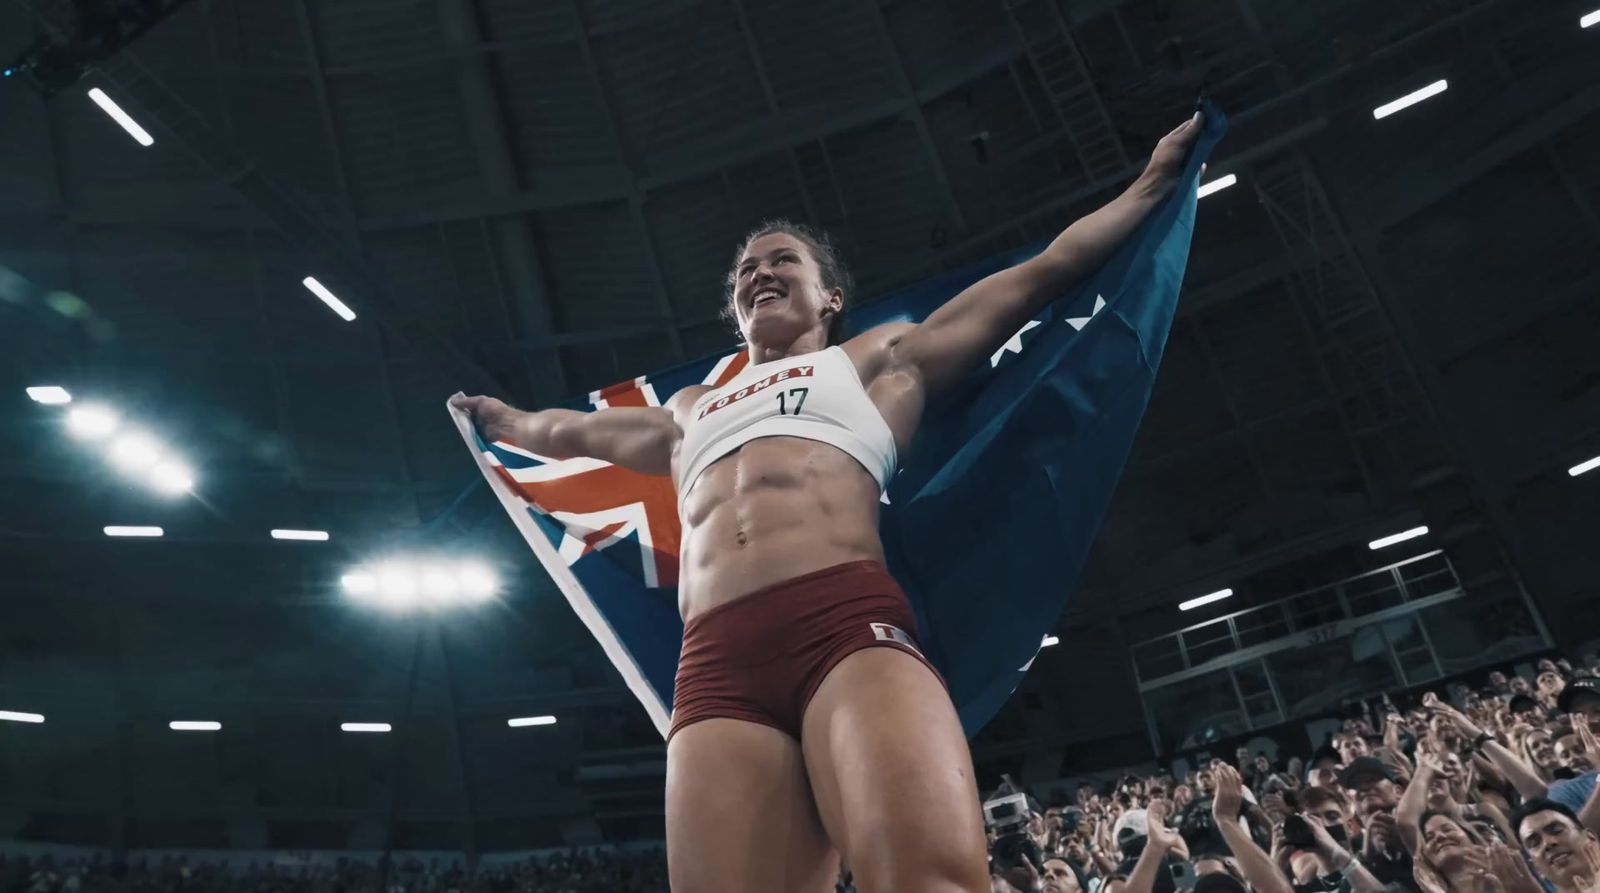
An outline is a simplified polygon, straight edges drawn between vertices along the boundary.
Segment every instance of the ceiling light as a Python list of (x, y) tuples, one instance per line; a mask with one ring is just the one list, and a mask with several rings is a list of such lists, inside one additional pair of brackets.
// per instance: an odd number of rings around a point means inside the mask
[(1230, 588), (1181, 602), (1178, 607), (1180, 611), (1186, 611), (1231, 597), (1234, 591)]
[(0, 710), (0, 721), (38, 724), (42, 723), (46, 720), (42, 714)]
[(1044, 636), (1041, 644), (1041, 648), (1051, 647), (1059, 644), (1059, 638), (1053, 635)]
[(1204, 198), (1217, 192), (1235, 185), (1237, 181), (1236, 175), (1230, 173), (1200, 186), (1197, 192), (1197, 198)]
[(104, 531), (105, 535), (113, 537), (160, 537), (164, 535), (163, 528), (156, 526), (105, 526)]
[(1369, 543), (1369, 549), (1375, 550), (1379, 549), (1428, 534), (1429, 528), (1425, 526), (1420, 526), (1378, 539)]
[(175, 731), (217, 731), (221, 729), (221, 723), (213, 721), (173, 721), (169, 723), (169, 728)]
[(553, 725), (557, 723), (557, 718), (549, 715), (537, 716), (514, 718), (508, 719), (508, 726), (515, 728), (535, 726), (540, 726)]
[(35, 386), (26, 388), (26, 392), (30, 399), (36, 402), (47, 405), (58, 405), (70, 403), (72, 399), (71, 394), (64, 388), (57, 386)]
[(1441, 79), (1425, 87), (1383, 105), (1373, 110), (1374, 119), (1382, 119), (1445, 92), (1448, 88), (1448, 82)]
[(319, 530), (280, 529), (272, 529), (271, 534), (272, 538), (280, 540), (299, 541), (308, 541), (323, 542), (328, 541), (330, 537), (328, 532)]
[(67, 430), (70, 434), (81, 439), (98, 439), (109, 435), (117, 428), (119, 421), (117, 414), (107, 407), (98, 405), (82, 405), (69, 410), (66, 419)]
[(498, 589), (499, 585), (497, 578), (491, 569), (479, 562), (466, 562), (457, 567), (457, 578), (462, 594), (475, 601), (480, 601), (492, 597)]
[(356, 317), (354, 311), (350, 308), (317, 280), (313, 277), (308, 276), (303, 279), (302, 284), (345, 321), (353, 321)]
[(378, 585), (376, 578), (370, 573), (363, 571), (356, 571), (344, 575), (341, 579), (341, 585), (346, 593), (358, 598), (372, 595), (376, 593)]
[(91, 99), (137, 141), (143, 146), (148, 147), (152, 145), (154, 141), (150, 134), (135, 121), (116, 103), (99, 88), (89, 89), (88, 94)]
[(341, 731), (355, 733), (387, 733), (393, 730), (389, 723), (342, 723), (340, 727)]
[(1569, 476), (1575, 477), (1584, 473), (1600, 467), (1600, 456), (1597, 456), (1568, 469)]
[(438, 602), (445, 603), (459, 595), (460, 587), (457, 577), (446, 568), (434, 566), (423, 569), (419, 583), (421, 591), (424, 596)]
[(194, 485), (193, 472), (184, 464), (175, 460), (168, 460), (158, 465), (151, 473), (149, 481), (156, 489), (165, 494), (174, 496), (188, 493)]
[(1582, 16), (1580, 20), (1580, 28), (1588, 28), (1595, 25), (1600, 22), (1600, 8)]
[(114, 466), (127, 473), (137, 473), (145, 471), (156, 465), (162, 458), (160, 444), (148, 435), (141, 432), (132, 432), (122, 435), (112, 443), (108, 459)]

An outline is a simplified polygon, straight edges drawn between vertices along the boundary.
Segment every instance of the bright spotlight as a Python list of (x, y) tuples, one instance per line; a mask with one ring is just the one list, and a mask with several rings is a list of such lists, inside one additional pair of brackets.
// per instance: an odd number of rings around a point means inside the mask
[(194, 479), (192, 471), (184, 464), (175, 460), (167, 460), (156, 466), (151, 473), (149, 481), (153, 487), (165, 494), (175, 496), (187, 493), (194, 487)]
[(378, 588), (378, 581), (371, 573), (363, 571), (355, 571), (344, 575), (341, 579), (341, 586), (347, 594), (358, 598), (374, 595)]
[(107, 407), (99, 405), (83, 405), (71, 409), (66, 418), (67, 432), (78, 438), (88, 440), (103, 438), (114, 432), (118, 426), (120, 420), (116, 413)]
[(420, 588), (424, 597), (443, 603), (452, 600), (458, 596), (461, 588), (456, 576), (447, 569), (439, 566), (429, 566), (422, 571), (420, 582)]
[(297, 541), (326, 542), (331, 537), (327, 531), (315, 530), (285, 529), (272, 529), (271, 537), (278, 540)]
[(1429, 534), (1429, 528), (1425, 526), (1420, 526), (1391, 535), (1380, 538), (1369, 543), (1369, 549), (1375, 550)]
[(0, 721), (16, 722), (23, 723), (40, 724), (45, 721), (45, 717), (41, 714), (23, 712), (0, 710)]
[(1569, 476), (1575, 477), (1600, 467), (1600, 456), (1596, 456), (1568, 469)]
[(499, 588), (498, 580), (491, 569), (479, 562), (465, 562), (457, 568), (457, 578), (461, 592), (470, 599), (479, 601), (491, 598)]
[(1052, 635), (1044, 636), (1041, 644), (1041, 648), (1051, 647), (1059, 644), (1059, 637)]
[(377, 589), (376, 594), (383, 603), (396, 608), (410, 607), (417, 595), (417, 587), (411, 568), (396, 563), (380, 569), (377, 574)]
[(149, 469), (161, 460), (161, 448), (158, 442), (148, 435), (141, 432), (130, 432), (121, 436), (112, 444), (109, 457), (110, 461), (114, 466), (127, 473), (139, 473)]
[(120, 526), (114, 525), (103, 527), (104, 534), (111, 537), (142, 537), (155, 538), (164, 536), (164, 529), (158, 526)]
[(392, 726), (387, 723), (351, 723), (341, 723), (341, 731), (352, 733), (387, 733), (392, 731)]
[(1378, 107), (1373, 110), (1374, 119), (1382, 119), (1445, 92), (1448, 88), (1448, 81), (1441, 79), (1425, 87)]
[(1580, 20), (1580, 28), (1588, 28), (1600, 23), (1600, 8), (1582, 16)]
[(1180, 611), (1186, 611), (1228, 598), (1233, 595), (1233, 590), (1229, 588), (1182, 602), (1178, 606)]
[(104, 92), (99, 87), (89, 89), (88, 94), (91, 99), (137, 141), (143, 146), (148, 147), (154, 143), (153, 137)]
[(221, 729), (221, 723), (214, 721), (173, 721), (168, 724), (170, 729), (176, 731), (217, 731)]
[(515, 728), (552, 725), (557, 724), (557, 718), (550, 715), (538, 716), (512, 718), (508, 720), (508, 726)]
[(353, 321), (356, 317), (356, 313), (314, 277), (306, 276), (301, 283), (346, 322)]
[(1237, 184), (1237, 175), (1230, 173), (1200, 186), (1197, 191), (1197, 198), (1203, 198)]
[(58, 405), (70, 403), (72, 399), (71, 394), (64, 388), (57, 386), (36, 386), (26, 388), (26, 394), (34, 401), (46, 405)]

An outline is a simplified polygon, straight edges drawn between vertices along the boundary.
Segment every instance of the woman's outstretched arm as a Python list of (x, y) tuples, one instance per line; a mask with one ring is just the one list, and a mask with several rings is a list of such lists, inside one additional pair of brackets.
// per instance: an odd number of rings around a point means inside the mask
[(681, 432), (670, 410), (663, 407), (619, 407), (588, 412), (560, 409), (529, 412), (518, 410), (495, 398), (456, 396), (450, 404), (469, 413), (482, 436), (489, 441), (500, 441), (552, 459), (587, 457), (599, 459), (646, 474), (669, 475), (673, 448)]
[(1095, 272), (1174, 188), (1188, 153), (1204, 126), (1199, 113), (1160, 140), (1145, 171), (1126, 191), (1106, 205), (1073, 223), (1036, 257), (986, 277), (955, 296), (893, 342), (894, 362), (918, 371), (930, 396), (960, 380), (1066, 289)]

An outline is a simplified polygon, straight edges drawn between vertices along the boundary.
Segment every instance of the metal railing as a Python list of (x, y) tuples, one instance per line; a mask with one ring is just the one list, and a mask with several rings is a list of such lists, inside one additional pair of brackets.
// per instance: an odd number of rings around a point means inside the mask
[(1313, 630), (1336, 627), (1340, 622), (1375, 614), (1412, 602), (1460, 592), (1460, 582), (1444, 553), (1436, 550), (1363, 574), (1200, 623), (1135, 644), (1131, 652), (1141, 686), (1215, 662), (1227, 656)]

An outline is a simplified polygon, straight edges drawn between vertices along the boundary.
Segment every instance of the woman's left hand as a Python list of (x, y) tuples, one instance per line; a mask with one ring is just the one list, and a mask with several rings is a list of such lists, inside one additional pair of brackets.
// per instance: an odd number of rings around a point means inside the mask
[(1166, 188), (1171, 186), (1182, 172), (1187, 156), (1203, 128), (1203, 114), (1197, 111), (1193, 116), (1161, 139), (1155, 148), (1142, 178), (1151, 185)]
[(1487, 869), (1498, 881), (1501, 889), (1506, 893), (1543, 893), (1543, 887), (1532, 873), (1523, 857), (1518, 853), (1514, 852), (1505, 844), (1499, 841), (1494, 841), (1489, 844), (1487, 856)]

